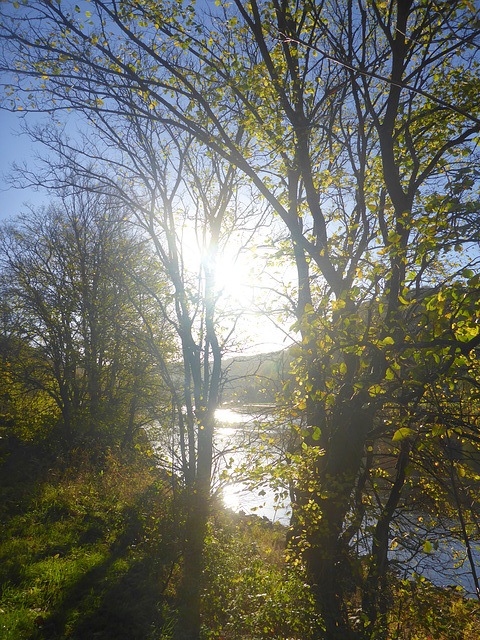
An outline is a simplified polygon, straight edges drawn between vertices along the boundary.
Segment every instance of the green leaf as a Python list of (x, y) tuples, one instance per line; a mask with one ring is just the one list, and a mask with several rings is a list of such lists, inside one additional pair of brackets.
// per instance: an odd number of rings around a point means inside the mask
[(443, 435), (445, 433), (446, 429), (445, 425), (441, 424), (437, 424), (432, 427), (432, 435), (435, 437), (439, 435)]
[(383, 391), (382, 387), (379, 385), (374, 385), (368, 389), (368, 392), (371, 397), (374, 397), (382, 393)]
[(402, 427), (395, 432), (392, 438), (392, 441), (400, 441), (405, 439), (415, 434), (415, 431), (412, 429), (404, 427)]
[(423, 546), (423, 550), (427, 553), (431, 553), (433, 549), (433, 547), (430, 541), (426, 540)]

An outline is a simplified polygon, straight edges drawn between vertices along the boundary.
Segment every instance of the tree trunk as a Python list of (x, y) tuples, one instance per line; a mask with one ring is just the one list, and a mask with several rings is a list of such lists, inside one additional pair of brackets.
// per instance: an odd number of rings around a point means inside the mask
[(401, 496), (401, 492), (405, 482), (405, 473), (409, 458), (411, 443), (407, 440), (403, 440), (399, 457), (396, 466), (397, 470), (396, 477), (386, 503), (379, 517), (373, 534), (371, 559), (367, 578), (362, 592), (362, 608), (369, 620), (369, 631), (372, 632), (378, 616), (382, 617), (387, 613), (386, 580), (388, 565), (388, 552), (390, 525)]
[(346, 640), (360, 637), (351, 629), (345, 607), (347, 595), (355, 590), (359, 581), (354, 564), (349, 556), (347, 542), (342, 537), (347, 514), (355, 488), (364, 453), (366, 439), (373, 422), (373, 411), (369, 408), (361, 408), (364, 403), (361, 394), (347, 398), (339, 398), (329, 436), (321, 444), (325, 448), (311, 471), (310, 488), (299, 497), (298, 505), (303, 523), (298, 537), (305, 536), (306, 546), (303, 555), (309, 577), (325, 627), (325, 632), (319, 632), (319, 636), (331, 640)]
[(199, 640), (201, 625), (201, 600), (203, 588), (204, 553), (205, 541), (210, 510), (210, 498), (213, 432), (214, 428), (214, 421), (207, 411), (200, 423), (198, 434), (198, 448), (197, 473), (193, 488), (189, 490), (187, 498), (187, 511), (184, 546), (183, 574), (180, 592), (180, 599), (179, 618), (175, 635), (176, 640)]
[(186, 526), (184, 546), (183, 571), (182, 584), (180, 590), (180, 598), (179, 617), (174, 640), (199, 640), (200, 636), (201, 620), (200, 614), (201, 608), (201, 597), (203, 588), (204, 548), (207, 525), (209, 514), (209, 500), (208, 496), (209, 488), (205, 487), (201, 488), (197, 482), (195, 492), (191, 492), (188, 497)]

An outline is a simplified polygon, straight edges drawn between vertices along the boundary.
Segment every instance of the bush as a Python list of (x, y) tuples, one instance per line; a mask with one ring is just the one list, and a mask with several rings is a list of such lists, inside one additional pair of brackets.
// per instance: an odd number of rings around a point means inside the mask
[(251, 639), (258, 638), (296, 638), (306, 640), (314, 637), (313, 630), (319, 622), (315, 615), (311, 594), (300, 573), (286, 566), (284, 561), (285, 531), (283, 527), (264, 522), (257, 517), (236, 519), (221, 526), (212, 524), (206, 543), (206, 581), (208, 585), (203, 598), (203, 615), (205, 623), (205, 638), (220, 638), (224, 640), (243, 637)]

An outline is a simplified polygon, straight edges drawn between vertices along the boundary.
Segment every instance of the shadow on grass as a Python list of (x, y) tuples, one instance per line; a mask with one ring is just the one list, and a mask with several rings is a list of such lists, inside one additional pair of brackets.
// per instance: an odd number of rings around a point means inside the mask
[[(158, 640), (169, 628), (174, 608), (174, 589), (170, 589), (167, 596), (166, 588), (177, 564), (176, 526), (159, 485), (154, 483), (134, 496), (131, 502), (115, 512), (115, 517), (107, 513), (85, 513), (83, 517), (72, 518), (68, 509), (54, 507), (34, 514), (38, 525), (48, 531), (48, 526), (61, 521), (66, 529), (71, 527), (68, 538), (63, 541), (52, 539), (36, 551), (29, 547), (33, 543), (24, 535), (21, 541), (24, 547), (10, 557), (11, 567), (3, 575), (20, 590), (26, 588), (25, 571), (44, 559), (59, 563), (59, 570), (65, 573), (48, 605), (40, 609), (32, 631), (27, 637), (31, 640), (154, 640)], [(0, 479), (7, 480), (1, 490), (1, 518), (6, 526), (15, 521), (15, 528), (21, 537), (21, 521), (26, 522), (35, 509), (35, 498), (47, 478), (49, 469), (55, 461), (38, 458), (38, 450), (11, 449), (0, 468)]]
[(117, 570), (115, 566), (123, 557), (114, 552), (103, 562), (97, 565), (73, 584), (56, 605), (50, 615), (39, 622), (39, 628), (30, 636), (31, 640), (69, 638), (73, 640), (148, 640), (160, 637), (160, 633), (168, 624), (163, 612), (168, 608), (162, 593), (162, 580), (167, 572), (160, 564), (145, 557), (129, 563)]

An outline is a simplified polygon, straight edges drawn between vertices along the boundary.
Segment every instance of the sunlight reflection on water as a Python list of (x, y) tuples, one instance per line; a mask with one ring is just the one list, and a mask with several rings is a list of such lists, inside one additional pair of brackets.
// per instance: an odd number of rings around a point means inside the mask
[(222, 494), (223, 502), (226, 507), (235, 511), (240, 510), (241, 506), (241, 502), (239, 494), (238, 488), (232, 485), (227, 485), (222, 489)]
[(217, 434), (222, 438), (235, 435), (236, 431), (238, 431), (234, 428), (228, 427), (221, 427), (217, 429)]
[(221, 409), (217, 409), (215, 413), (215, 417), (218, 422), (226, 424), (241, 424), (250, 420), (254, 417), (249, 414), (244, 414), (229, 408), (225, 408)]
[[(258, 418), (254, 414), (229, 408), (223, 408), (216, 411), (217, 429), (216, 445), (219, 451), (226, 451), (225, 455), (221, 456), (220, 471), (228, 467), (232, 469), (240, 466), (247, 460), (246, 451), (253, 439), (255, 443), (255, 423)], [(267, 486), (261, 486), (255, 489), (250, 488), (249, 484), (238, 479), (224, 485), (221, 490), (223, 504), (228, 508), (236, 512), (254, 513), (261, 517), (265, 516), (272, 521), (288, 525), (290, 520), (290, 509), (286, 507), (277, 505), (275, 501), (275, 492)]]

